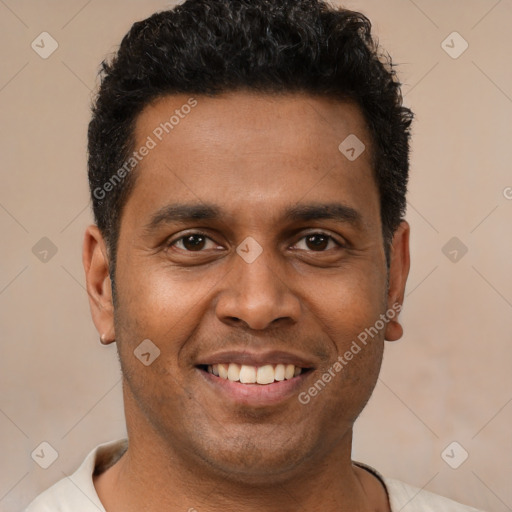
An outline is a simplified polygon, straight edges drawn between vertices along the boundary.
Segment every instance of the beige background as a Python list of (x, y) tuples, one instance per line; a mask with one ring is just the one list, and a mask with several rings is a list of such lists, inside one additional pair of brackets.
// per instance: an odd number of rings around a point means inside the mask
[[(398, 63), (406, 102), (415, 112), (408, 219), (412, 226), (412, 265), (404, 311), (404, 340), (387, 345), (380, 383), (356, 426), (354, 457), (375, 466), (386, 475), (481, 508), (498, 512), (512, 510), (512, 381), (511, 377), (512, 235), (512, 144), (510, 138), (512, 114), (512, 3), (508, 0), (354, 0), (343, 3), (370, 16), (380, 41)], [(0, 77), (1, 147), (0, 224), (2, 243), (0, 279), (1, 348), (0, 369), (0, 510), (16, 512), (47, 486), (73, 471), (94, 445), (124, 435), (119, 368), (114, 347), (102, 348), (90, 318), (81, 259), (83, 229), (91, 222), (86, 175), (86, 135), (90, 101), (100, 60), (114, 49), (133, 22), (169, 5), (163, 1), (0, 0), (1, 73)], [(60, 46), (46, 61), (31, 49), (31, 42), (43, 31), (48, 31)], [(44, 440), (58, 451), (58, 459), (45, 471), (32, 460), (31, 453)], [(470, 456), (457, 470), (449, 467), (440, 454), (455, 440)], [(440, 43), (455, 30), (470, 44), (456, 60), (447, 54)], [(31, 249), (42, 237), (48, 237), (59, 251), (46, 262), (39, 261)], [(455, 264), (441, 250), (455, 236), (469, 249)], [(456, 447), (449, 461), (458, 461), (463, 449)], [(461, 48), (461, 40), (448, 41), (454, 52)]]

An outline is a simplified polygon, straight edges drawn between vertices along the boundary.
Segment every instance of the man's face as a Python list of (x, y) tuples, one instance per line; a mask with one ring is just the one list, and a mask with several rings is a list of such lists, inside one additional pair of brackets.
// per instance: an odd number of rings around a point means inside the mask
[[(125, 381), (125, 406), (130, 436), (149, 431), (186, 459), (239, 477), (278, 475), (307, 461), (320, 461), (341, 442), (350, 443), (351, 426), (371, 395), (380, 369), (384, 336), (383, 329), (306, 404), (298, 401), (347, 350), (362, 331), (372, 326), (390, 306), (386, 283), (387, 274), (378, 193), (370, 165), (371, 142), (362, 116), (356, 105), (303, 95), (277, 96), (235, 93), (214, 98), (196, 97), (198, 104), (158, 141), (155, 130), (189, 100), (188, 96), (170, 96), (156, 101), (138, 116), (135, 149), (145, 145), (149, 135), (157, 144), (137, 166), (137, 181), (122, 213), (116, 268), (115, 332)], [(238, 366), (246, 362), (248, 377), (258, 366), (285, 364), (308, 369), (296, 377), (267, 384), (242, 384), (208, 372), (208, 366), (223, 363), (232, 378)], [(352, 162), (337, 147), (351, 133), (366, 145), (365, 151)], [(147, 367), (133, 353), (148, 338), (161, 354)], [(176, 215), (184, 206), (196, 209), (196, 215)]]

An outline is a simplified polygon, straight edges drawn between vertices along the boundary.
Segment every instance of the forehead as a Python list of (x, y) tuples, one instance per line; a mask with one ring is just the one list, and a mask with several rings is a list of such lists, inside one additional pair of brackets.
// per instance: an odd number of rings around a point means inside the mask
[(237, 92), (213, 97), (203, 96), (171, 95), (158, 99), (145, 108), (138, 117), (135, 129), (135, 150), (146, 145), (152, 147), (137, 165), (136, 186), (128, 202), (134, 203), (141, 211), (154, 211), (176, 201), (220, 204), (233, 214), (252, 208), (252, 219), (277, 212), (280, 206), (298, 203), (303, 199), (317, 203), (338, 201), (365, 209), (370, 217), (378, 214), (378, 195), (371, 166), (371, 139), (360, 109), (353, 103), (301, 94), (274, 95)]
[[(233, 92), (215, 96), (170, 95), (157, 99), (144, 108), (137, 119), (135, 133), (138, 143), (142, 144), (147, 136), (151, 136), (157, 145), (171, 145), (173, 140), (182, 147), (193, 148), (197, 151), (214, 149), (217, 145), (231, 145), (230, 150), (234, 157), (256, 150), (261, 154), (270, 151), (288, 151), (300, 158), (313, 156), (338, 157), (335, 151), (344, 137), (354, 135), (369, 145), (370, 139), (364, 118), (359, 107), (353, 102), (296, 93), (280, 94), (260, 94), (253, 92)], [(266, 146), (261, 146), (261, 142), (272, 142)]]

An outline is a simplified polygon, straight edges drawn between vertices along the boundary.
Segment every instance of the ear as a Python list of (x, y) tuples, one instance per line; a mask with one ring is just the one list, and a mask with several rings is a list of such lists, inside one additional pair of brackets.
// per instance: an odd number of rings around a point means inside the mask
[(403, 302), (406, 283), (410, 267), (410, 260), (409, 243), (410, 227), (407, 221), (402, 221), (394, 234), (390, 250), (390, 258), (389, 283), (387, 301), (388, 311), (393, 311), (396, 313), (393, 319), (389, 316), (390, 320), (386, 327), (385, 338), (388, 341), (395, 341), (401, 338), (403, 334), (403, 329), (398, 320), (398, 315), (401, 309)]
[(99, 228), (94, 225), (90, 225), (86, 230), (84, 238), (82, 259), (86, 277), (86, 287), (89, 298), (89, 302), (93, 321), (100, 335), (100, 339), (103, 344), (108, 344), (115, 341), (114, 318), (114, 310), (112, 296), (112, 290), (109, 272), (109, 261), (107, 247)]

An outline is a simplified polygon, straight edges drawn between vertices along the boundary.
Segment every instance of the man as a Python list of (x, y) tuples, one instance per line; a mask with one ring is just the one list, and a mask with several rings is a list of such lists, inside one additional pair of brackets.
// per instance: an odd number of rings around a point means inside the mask
[(400, 86), (389, 59), (385, 59), (371, 37), (369, 21), (359, 13), (332, 8), (318, 0), (192, 0), (133, 25), (113, 60), (104, 64), (102, 81), (89, 129), (89, 180), (96, 223), (85, 231), (83, 258), (93, 320), (104, 344), (117, 342), (122, 372), (128, 439), (96, 447), (76, 473), (45, 492), (29, 506), (28, 511), (118, 512), (189, 511), (469, 511), (474, 509), (381, 476), (375, 469), (351, 460), (352, 428), (375, 387), (382, 359), (384, 340), (397, 341), (403, 333), (398, 319), (409, 269), (409, 225), (404, 219), (411, 113), (401, 102)]

